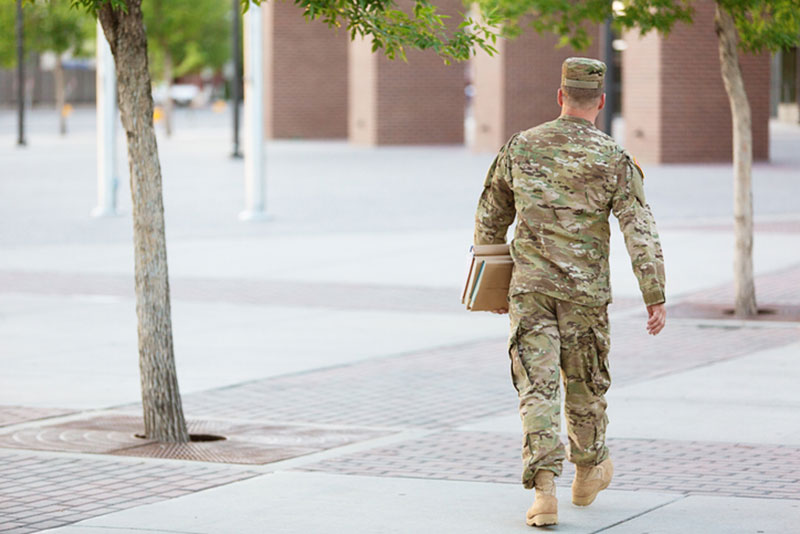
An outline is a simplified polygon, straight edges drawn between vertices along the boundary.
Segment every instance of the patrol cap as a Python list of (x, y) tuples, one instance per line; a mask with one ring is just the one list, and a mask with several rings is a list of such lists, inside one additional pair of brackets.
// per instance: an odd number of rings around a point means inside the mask
[(605, 63), (595, 59), (583, 57), (572, 57), (565, 59), (562, 65), (562, 70), (561, 85), (565, 87), (572, 87), (582, 89), (600, 89), (603, 85), (604, 77), (607, 67)]

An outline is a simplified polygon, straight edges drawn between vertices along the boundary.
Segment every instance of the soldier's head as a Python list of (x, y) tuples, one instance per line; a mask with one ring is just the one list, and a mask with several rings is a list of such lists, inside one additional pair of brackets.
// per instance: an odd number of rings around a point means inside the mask
[(582, 57), (570, 57), (563, 62), (562, 67), (561, 83), (558, 94), (559, 105), (575, 109), (590, 111), (602, 109), (605, 102), (605, 96), (603, 90), (603, 83), (606, 70), (606, 64), (599, 60)]

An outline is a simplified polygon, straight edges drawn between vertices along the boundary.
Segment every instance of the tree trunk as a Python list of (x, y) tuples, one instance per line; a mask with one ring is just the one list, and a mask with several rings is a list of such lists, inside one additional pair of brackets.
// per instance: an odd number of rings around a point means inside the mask
[(716, 4), (715, 27), (718, 38), (721, 70), (724, 85), (729, 98), (732, 116), (733, 130), (733, 144), (735, 241), (734, 264), (735, 312), (738, 317), (757, 315), (753, 270), (752, 252), (753, 244), (753, 217), (751, 175), (752, 171), (752, 143), (751, 112), (745, 89), (737, 52), (738, 34), (731, 14)]
[(161, 173), (153, 121), (153, 105), (147, 55), (147, 44), (141, 9), (141, 0), (127, 0), (127, 12), (112, 9), (110, 3), (102, 3), (98, 15), (115, 60), (121, 118), (126, 132), (133, 208), (135, 263), (135, 282), (140, 372), (145, 430), (148, 439), (171, 442), (187, 442), (189, 437), (183, 413), (175, 367), (172, 335)]
[(168, 46), (165, 42), (163, 46), (164, 52), (164, 73), (167, 89), (166, 99), (164, 103), (164, 112), (165, 130), (168, 137), (171, 136), (172, 130), (172, 124), (173, 104), (171, 96), (171, 92), (173, 76), (173, 63), (171, 55), (168, 49)]
[(64, 72), (62, 59), (60, 54), (57, 54), (54, 76), (56, 106), (59, 116), (59, 131), (61, 135), (65, 135), (67, 132), (67, 128), (65, 110), (65, 93)]

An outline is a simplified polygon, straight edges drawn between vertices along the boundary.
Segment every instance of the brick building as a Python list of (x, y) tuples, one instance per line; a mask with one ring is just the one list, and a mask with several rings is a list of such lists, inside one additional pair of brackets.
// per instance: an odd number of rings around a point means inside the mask
[[(371, 42), (359, 39), (351, 42), (345, 31), (331, 29), (319, 21), (307, 22), (302, 15), (302, 9), (291, 3), (271, 2), (262, 5), (264, 29), (265, 134), (267, 138), (349, 138), (351, 142), (362, 144), (462, 144), (464, 139), (464, 66), (447, 66), (434, 53), (408, 50), (408, 61), (389, 60), (380, 53), (371, 53)], [(454, 15), (463, 7), (459, 0), (447, 0), (437, 3), (441, 12)]]
[[(643, 162), (664, 163), (730, 161), (732, 152), (732, 129), (729, 102), (721, 79), (717, 40), (713, 22), (714, 3), (709, 0), (695, 2), (694, 25), (678, 24), (666, 39), (653, 32), (642, 38), (635, 34), (625, 35), (627, 48), (622, 55), (622, 113), (625, 120), (625, 146)], [(753, 55), (740, 53), (740, 62), (752, 112), (753, 154), (755, 160), (768, 160), (770, 101), (770, 60), (768, 54)]]
[[(381, 52), (371, 53), (371, 41), (358, 39), (350, 45), (349, 98), (349, 140), (359, 144), (464, 144), (465, 76), (463, 64), (444, 65), (443, 60), (430, 51), (407, 50), (407, 63), (401, 59), (389, 60)], [(451, 21), (458, 22), (458, 12), (463, 10), (462, 0), (440, 0), (435, 3), (442, 14), (451, 16)], [(398, 2), (402, 6), (410, 2)]]
[(349, 37), (344, 30), (335, 31), (319, 21), (305, 21), (300, 8), (289, 2), (264, 2), (262, 6), (264, 50), (264, 105), (265, 137), (272, 138), (347, 138), (348, 86), (347, 72)]
[[(320, 22), (306, 23), (298, 6), (271, 2), (263, 5), (265, 28), (265, 132), (269, 138), (347, 138), (353, 143), (379, 145), (406, 144), (463, 144), (465, 139), (465, 65), (446, 65), (431, 52), (408, 51), (408, 61), (388, 60), (381, 52), (371, 53), (371, 42), (359, 39), (350, 43), (347, 34), (329, 29)], [(711, 0), (698, 0), (694, 25), (678, 24), (667, 38), (652, 33), (642, 38), (635, 34), (622, 36), (627, 47), (621, 54), (622, 114), (625, 120), (625, 146), (642, 161), (655, 163), (730, 161), (732, 133), (728, 100), (721, 79)], [(556, 117), (559, 112), (555, 96), (559, 84), (561, 61), (571, 55), (599, 56), (603, 46), (601, 30), (596, 28), (592, 48), (581, 52), (555, 46), (557, 38), (526, 31), (516, 41), (498, 41), (499, 54), (493, 58), (481, 53), (469, 63), (474, 91), (472, 148), (494, 152), (514, 132)], [(755, 160), (768, 159), (768, 124), (770, 113), (770, 58), (766, 54), (740, 56), (752, 111)], [(453, 14), (463, 8), (460, 0), (437, 2), (443, 12)]]
[(408, 62), (387, 59), (383, 54), (371, 52), (371, 43), (366, 40), (356, 40), (350, 47), (349, 140), (357, 144), (380, 145), (407, 144), (464, 144), (465, 80), (463, 65), (445, 65), (441, 59), (431, 52), (407, 51)]

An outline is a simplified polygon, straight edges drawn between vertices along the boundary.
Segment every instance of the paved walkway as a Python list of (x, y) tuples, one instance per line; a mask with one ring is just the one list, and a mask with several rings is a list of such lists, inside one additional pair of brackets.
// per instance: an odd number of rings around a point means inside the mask
[[(532, 496), (519, 485), (519, 423), (505, 349), (506, 317), (464, 313), (456, 303), (473, 210), (490, 156), (452, 147), (367, 149), (326, 142), (280, 142), (267, 145), (271, 222), (255, 224), (235, 220), (242, 205), (241, 162), (229, 160), (223, 117), (199, 113), (179, 114), (175, 138), (159, 140), (163, 160), (177, 367), (191, 433), (226, 436), (226, 440), (167, 446), (138, 438), (141, 427), (127, 186), (121, 188), (122, 217), (91, 220), (94, 197), (92, 114), (80, 109), (67, 139), (50, 134), (48, 114), (36, 112), (27, 149), (17, 150), (10, 135), (0, 135), (0, 475), (0, 532), (122, 533), (532, 532), (522, 521)], [(561, 525), (550, 530), (568, 533), (788, 533), (800, 525), (800, 425), (796, 385), (800, 379), (800, 327), (789, 319), (800, 305), (800, 163), (798, 127), (773, 125), (773, 163), (755, 166), (757, 285), (760, 305), (776, 312), (758, 322), (722, 319), (731, 298), (730, 166), (721, 165), (645, 167), (647, 193), (660, 224), (668, 270), (669, 326), (656, 338), (645, 335), (643, 310), (619, 235), (613, 235), (613, 287), (609, 445), (618, 470), (611, 487), (588, 509), (569, 504), (570, 465), (559, 482)], [(10, 112), (0, 110), (0, 126), (13, 121)]]

